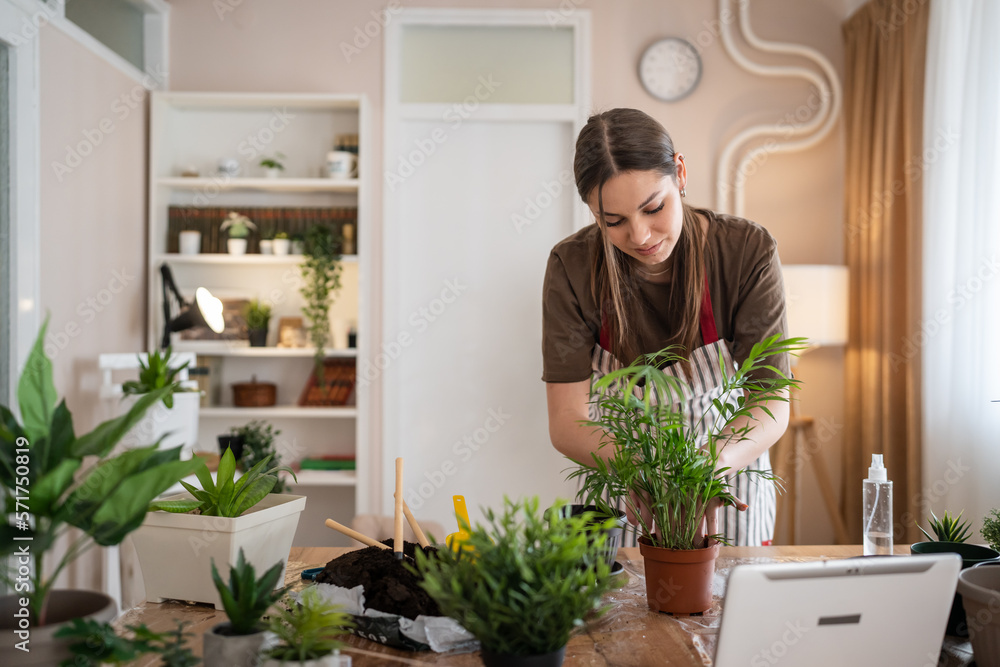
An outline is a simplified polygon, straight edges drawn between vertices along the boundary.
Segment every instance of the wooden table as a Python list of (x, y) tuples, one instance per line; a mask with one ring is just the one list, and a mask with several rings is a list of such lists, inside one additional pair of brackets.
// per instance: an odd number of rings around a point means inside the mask
[[(637, 548), (620, 549), (618, 559), (630, 574), (628, 585), (609, 594), (614, 608), (569, 641), (565, 663), (566, 667), (585, 666), (644, 667), (652, 665), (703, 667), (710, 664), (719, 618), (719, 600), (704, 615), (678, 618), (650, 612), (646, 606), (641, 557)], [(226, 618), (224, 613), (206, 605), (192, 605), (176, 602), (144, 603), (129, 611), (118, 621), (119, 625), (144, 623), (156, 631), (173, 629), (178, 618), (188, 622), (193, 651), (201, 656), (203, 633)], [(482, 665), (478, 653), (454, 654), (402, 652), (350, 635), (344, 652), (352, 656), (354, 667), (373, 667), (377, 665), (440, 665), (452, 667), (478, 667)], [(718, 570), (751, 560), (799, 561), (859, 556), (862, 546), (838, 546), (722, 547), (717, 565)], [(292, 548), (286, 581), (302, 587), (300, 574), (303, 569), (322, 565), (350, 549), (342, 548)], [(960, 667), (971, 663), (971, 645), (949, 639), (945, 642), (946, 666)], [(157, 660), (150, 658), (133, 664), (143, 667), (155, 665)], [(909, 554), (908, 544), (894, 548), (897, 554)]]

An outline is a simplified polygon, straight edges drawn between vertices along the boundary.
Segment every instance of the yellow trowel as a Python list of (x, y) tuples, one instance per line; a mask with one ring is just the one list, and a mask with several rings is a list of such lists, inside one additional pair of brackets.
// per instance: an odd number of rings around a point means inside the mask
[(458, 523), (459, 531), (446, 536), (446, 542), (447, 546), (456, 551), (460, 549), (464, 551), (471, 551), (474, 549), (466, 543), (470, 536), (466, 528), (471, 526), (464, 496), (460, 495), (454, 495), (453, 500), (455, 513)]

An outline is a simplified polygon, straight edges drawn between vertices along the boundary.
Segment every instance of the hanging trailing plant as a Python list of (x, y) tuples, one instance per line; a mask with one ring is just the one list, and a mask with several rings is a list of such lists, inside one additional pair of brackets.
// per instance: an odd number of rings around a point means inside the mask
[(323, 390), (326, 386), (324, 363), (324, 349), (328, 342), (330, 330), (329, 313), (333, 297), (341, 286), (340, 278), (342, 269), (339, 239), (336, 239), (330, 229), (324, 226), (316, 225), (308, 230), (301, 269), (303, 282), (300, 292), (305, 300), (304, 315), (309, 320), (309, 338), (315, 348), (314, 361), (314, 370), (318, 386)]

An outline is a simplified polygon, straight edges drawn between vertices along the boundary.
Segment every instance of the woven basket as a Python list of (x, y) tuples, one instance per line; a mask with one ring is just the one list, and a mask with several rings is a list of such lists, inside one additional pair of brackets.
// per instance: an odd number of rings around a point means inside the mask
[(257, 382), (254, 374), (250, 382), (232, 383), (233, 393), (233, 404), (237, 407), (266, 407), (275, 405), (277, 387), (274, 383)]

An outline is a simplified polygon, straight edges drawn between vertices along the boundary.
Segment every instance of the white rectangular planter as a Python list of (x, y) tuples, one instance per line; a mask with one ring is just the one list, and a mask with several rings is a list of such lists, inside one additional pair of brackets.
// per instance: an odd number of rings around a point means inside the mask
[[(307, 497), (282, 494), (270, 494), (253, 508), (239, 517), (231, 518), (169, 513), (163, 511), (149, 512), (140, 528), (131, 534), (139, 560), (148, 601), (155, 602), (171, 599), (210, 603), (221, 610), (221, 602), (211, 577), (211, 563), (213, 558), (221, 577), (228, 582), (228, 565), (235, 565), (240, 548), (259, 576), (280, 560), (284, 565), (277, 587), (284, 585), (284, 571), (300, 514), (304, 509)], [(191, 494), (183, 493), (165, 499), (189, 499)]]

